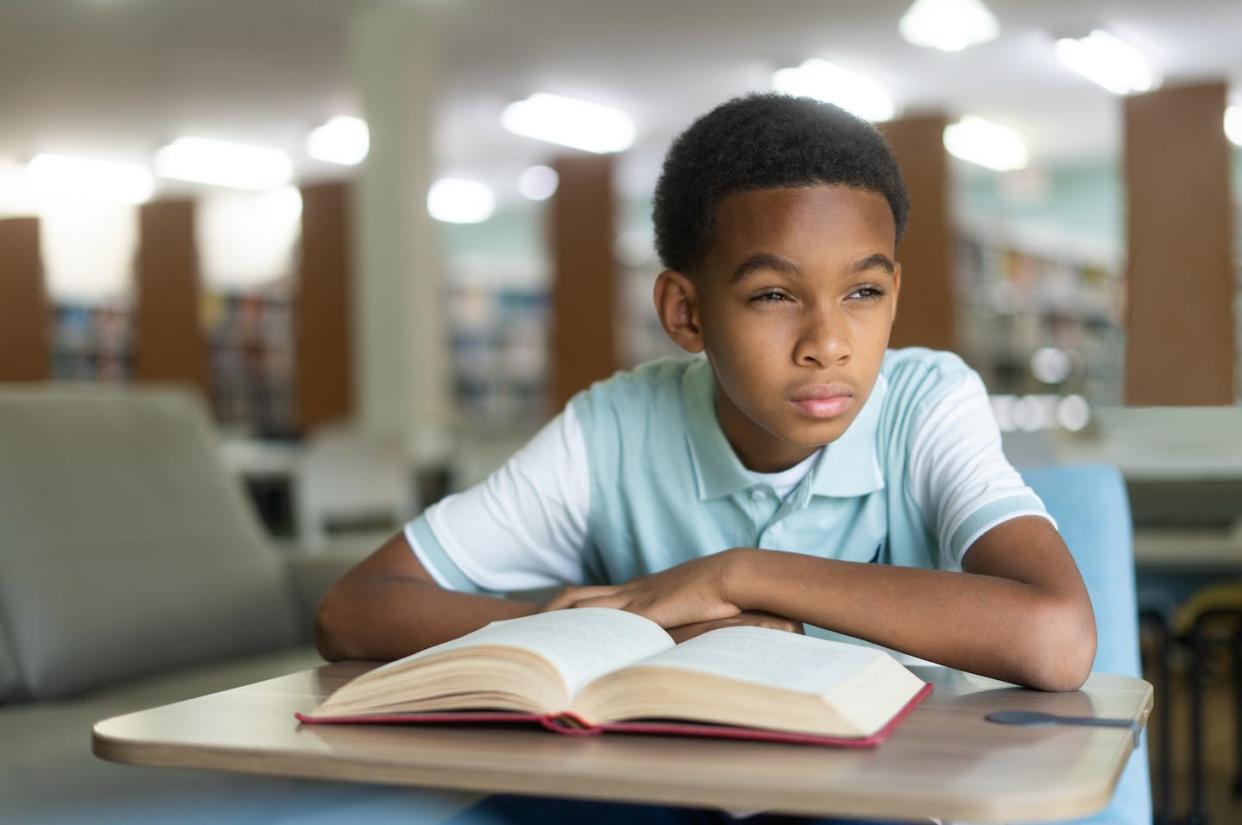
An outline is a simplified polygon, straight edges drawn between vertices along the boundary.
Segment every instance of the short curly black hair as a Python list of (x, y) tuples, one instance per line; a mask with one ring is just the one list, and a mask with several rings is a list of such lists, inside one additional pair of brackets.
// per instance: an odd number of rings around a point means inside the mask
[(716, 211), (726, 196), (741, 191), (826, 184), (839, 184), (873, 191), (886, 197), (892, 210), (898, 239), (905, 228), (909, 204), (896, 162), (883, 138), (872, 125), (836, 106), (815, 99), (767, 93), (735, 97), (702, 116), (674, 140), (666, 156), (654, 196), (655, 246), (664, 267), (690, 274), (703, 262), (713, 241)]

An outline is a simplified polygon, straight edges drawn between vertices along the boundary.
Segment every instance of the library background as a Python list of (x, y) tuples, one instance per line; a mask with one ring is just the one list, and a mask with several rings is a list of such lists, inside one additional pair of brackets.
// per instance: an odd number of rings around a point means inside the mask
[[(220, 458), (258, 513), (268, 542), (286, 557), (359, 559), (431, 502), (481, 481), (588, 382), (676, 350), (654, 317), (651, 191), (669, 140), (695, 116), (733, 95), (770, 90), (827, 98), (874, 121), (894, 149), (912, 198), (911, 228), (898, 251), (906, 275), (892, 345), (954, 349), (984, 376), (1011, 461), (1020, 466), (1082, 462), (1114, 464), (1125, 478), (1133, 521), (1144, 670), (1168, 716), (1149, 733), (1154, 804), (1162, 821), (1231, 822), (1242, 818), (1242, 578), (1242, 57), (1242, 10), (1231, 0), (1177, 4), (962, 2), (987, 18), (912, 35), (909, 2), (789, 3), (765, 15), (743, 3), (617, 4), (541, 0), (542, 18), (500, 3), (295, 2), (199, 4), (184, 0), (157, 9), (142, 3), (14, 3), (0, 10), (0, 71), (13, 75), (0, 101), (0, 391), (40, 384), (82, 392), (171, 384), (190, 388), (210, 415)], [(38, 50), (63, 54), (63, 65), (41, 72)]]

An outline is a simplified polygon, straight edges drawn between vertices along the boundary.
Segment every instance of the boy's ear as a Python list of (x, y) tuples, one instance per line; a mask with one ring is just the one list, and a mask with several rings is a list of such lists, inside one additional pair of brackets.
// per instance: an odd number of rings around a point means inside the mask
[(683, 273), (673, 270), (664, 270), (658, 277), (655, 283), (653, 295), (656, 311), (667, 334), (677, 345), (688, 352), (697, 353), (704, 350), (697, 291), (694, 281)]

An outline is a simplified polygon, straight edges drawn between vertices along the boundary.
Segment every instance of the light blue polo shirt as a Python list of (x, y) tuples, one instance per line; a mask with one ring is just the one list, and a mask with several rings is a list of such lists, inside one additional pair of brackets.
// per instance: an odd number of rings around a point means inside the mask
[[(924, 512), (911, 478), (911, 439), (932, 432), (926, 416), (969, 379), (973, 380), (975, 406), (986, 405), (986, 394), (978, 377), (956, 354), (919, 348), (888, 350), (871, 394), (847, 432), (823, 449), (804, 478), (782, 499), (764, 478), (746, 469), (728, 443), (715, 415), (712, 370), (702, 355), (660, 359), (596, 383), (570, 400), (586, 449), (590, 488), (584, 540), (572, 550), (581, 568), (576, 580), (585, 584), (613, 584), (733, 547), (749, 546), (865, 563), (872, 562), (933, 569), (957, 569), (969, 545), (986, 528), (1014, 515), (1046, 514), (1042, 503), (1000, 456), (999, 437), (989, 410), (981, 414), (992, 431), (993, 467), (999, 462), (1012, 478), (990, 488), (958, 472), (951, 525), (945, 526), (943, 513)], [(460, 591), (489, 592), (463, 571), (470, 549), (470, 525), (451, 524), (460, 565), (445, 549), (425, 515), (411, 523), (406, 534), (437, 579)], [(943, 449), (966, 455), (979, 451), (974, 444), (950, 443)], [(958, 420), (955, 427), (981, 429)], [(539, 499), (537, 507), (554, 506)]]

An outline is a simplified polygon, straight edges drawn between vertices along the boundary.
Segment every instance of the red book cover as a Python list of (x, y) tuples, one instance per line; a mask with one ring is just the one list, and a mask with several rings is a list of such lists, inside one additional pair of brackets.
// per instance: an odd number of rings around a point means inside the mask
[(850, 748), (872, 748), (887, 738), (897, 726), (933, 689), (929, 682), (881, 729), (868, 737), (839, 737), (746, 727), (700, 723), (656, 720), (623, 721), (592, 725), (571, 713), (541, 714), (500, 711), (458, 711), (399, 714), (340, 716), (311, 718), (300, 712), (294, 715), (301, 722), (309, 724), (445, 724), (536, 723), (548, 730), (567, 735), (592, 736), (610, 732), (623, 733), (677, 735), (817, 745)]

